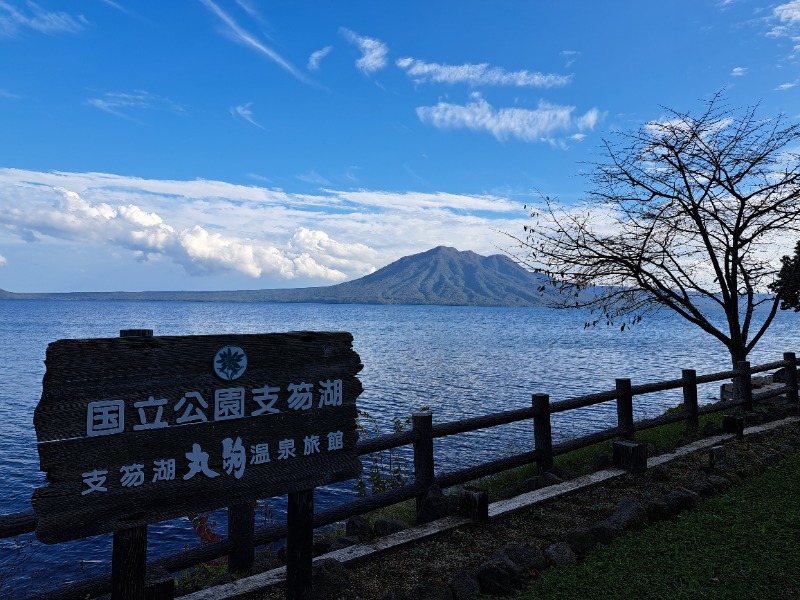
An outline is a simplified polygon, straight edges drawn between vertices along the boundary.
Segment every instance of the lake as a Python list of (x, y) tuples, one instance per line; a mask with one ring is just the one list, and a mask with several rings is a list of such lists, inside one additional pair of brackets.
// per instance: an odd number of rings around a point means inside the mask
[[(510, 308), (244, 303), (1, 300), (0, 307), (0, 476), (3, 485), (0, 513), (29, 511), (32, 491), (44, 482), (39, 470), (32, 414), (40, 396), (47, 343), (64, 338), (117, 337), (121, 328), (151, 328), (155, 335), (259, 333), (305, 330), (350, 331), (365, 369), (359, 375), (364, 387), (357, 406), (374, 417), (383, 432), (389, 433), (393, 417), (405, 418), (425, 405), (433, 410), (435, 423), (529, 406), (531, 393), (549, 393), (552, 401), (614, 388), (614, 378), (630, 377), (635, 384), (680, 377), (681, 368), (695, 368), (699, 374), (730, 369), (729, 357), (721, 344), (691, 325), (665, 313), (624, 332), (606, 327), (584, 330), (582, 313), (538, 308)], [(32, 535), (0, 541), (0, 597), (21, 597), (47, 580), (52, 585), (102, 573), (110, 567), (110, 534), (55, 547), (39, 544)], [(532, 423), (521, 423), (436, 441), (436, 472), (445, 472), (532, 448)], [(800, 352), (800, 314), (782, 312), (750, 357), (752, 365), (781, 359), (784, 351)], [(553, 435), (557, 442), (612, 425), (617, 417), (613, 402), (554, 416)], [(149, 527), (149, 556), (158, 557), (198, 543), (186, 518)], [(654, 416), (681, 401), (679, 391), (652, 395), (633, 404), (636, 419)], [(352, 481), (316, 490), (317, 509), (356, 497)], [(283, 518), (285, 498), (263, 501), (258, 516), (260, 521)], [(700, 403), (713, 401), (719, 385), (701, 388)], [(224, 510), (213, 515), (224, 533)]]

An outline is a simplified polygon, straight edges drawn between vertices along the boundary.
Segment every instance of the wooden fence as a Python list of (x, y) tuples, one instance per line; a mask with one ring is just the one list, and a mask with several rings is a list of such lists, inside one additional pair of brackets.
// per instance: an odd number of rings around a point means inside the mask
[[(317, 528), (411, 499), (416, 499), (418, 507), (428, 488), (433, 485), (446, 488), (535, 462), (540, 473), (550, 469), (556, 456), (611, 439), (633, 440), (636, 432), (675, 422), (685, 421), (687, 430), (697, 430), (700, 415), (741, 407), (744, 412), (750, 412), (755, 404), (776, 396), (785, 395), (789, 404), (799, 407), (796, 353), (785, 352), (782, 360), (751, 367), (748, 361), (739, 362), (735, 370), (699, 375), (692, 369), (683, 369), (681, 378), (633, 386), (631, 379), (617, 379), (613, 390), (580, 396), (553, 403), (547, 394), (533, 394), (530, 407), (434, 425), (431, 411), (412, 414), (412, 428), (404, 432), (359, 440), (356, 453), (361, 456), (413, 444), (414, 482), (407, 485), (305, 516)], [(146, 565), (148, 585), (145, 597), (149, 600), (164, 600), (173, 598), (173, 580), (171, 574), (225, 556), (229, 557), (228, 568), (239, 573), (250, 571), (255, 547), (285, 539), (289, 534), (285, 523), (255, 528), (253, 509), (240, 506), (228, 507), (228, 535), (225, 539), (154, 560)], [(445, 437), (526, 420), (533, 420), (534, 436), (532, 450), (450, 473), (436, 474), (433, 440)], [(551, 415), (616, 400), (617, 426), (554, 445), (551, 433)], [(654, 418), (634, 421), (633, 399), (642, 395), (674, 389), (683, 390), (683, 409)], [(112, 588), (111, 573), (31, 596), (33, 600), (76, 600), (108, 593)], [(33, 512), (0, 515), (0, 539), (34, 532), (38, 519)], [(698, 406), (698, 384), (729, 381), (734, 383), (734, 399)], [(785, 384), (759, 393), (753, 391), (751, 375), (784, 368)], [(114, 552), (125, 552), (125, 545), (115, 545)]]

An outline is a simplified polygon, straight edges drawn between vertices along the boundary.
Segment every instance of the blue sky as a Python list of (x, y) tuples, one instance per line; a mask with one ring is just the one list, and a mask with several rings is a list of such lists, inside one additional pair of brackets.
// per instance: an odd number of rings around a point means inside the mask
[(761, 102), (761, 114), (800, 117), (800, 1), (768, 3), (744, 0), (677, 2), (487, 2), (334, 2), (198, 0), (173, 1), (87, 0), (78, 3), (0, 0), (0, 288), (21, 292), (54, 291), (247, 289), (332, 284), (364, 275), (400, 257), (442, 244), (490, 255), (513, 244), (502, 232), (520, 234), (527, 215), (523, 207), (543, 193), (577, 203), (587, 189), (586, 163), (602, 159), (602, 142), (617, 130), (632, 130), (665, 115), (664, 107), (695, 112), (720, 89), (735, 108)]

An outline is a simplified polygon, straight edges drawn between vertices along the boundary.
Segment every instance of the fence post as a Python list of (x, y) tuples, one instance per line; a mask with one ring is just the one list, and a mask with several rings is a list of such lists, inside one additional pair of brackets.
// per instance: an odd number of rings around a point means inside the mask
[(751, 371), (749, 361), (737, 361), (737, 374), (734, 379), (734, 398), (740, 402), (745, 412), (752, 412), (753, 408)]
[(413, 444), (415, 483), (422, 484), (422, 491), (416, 498), (416, 505), (417, 515), (420, 514), (424, 497), (428, 490), (434, 483), (434, 461), (432, 427), (432, 411), (412, 412), (412, 428), (419, 433), (420, 439)]
[(539, 474), (549, 471), (553, 466), (553, 458), (552, 437), (549, 394), (532, 394), (532, 407), (535, 412), (533, 419), (534, 421), (534, 439), (535, 449), (539, 454), (537, 461), (537, 470)]
[(787, 401), (792, 404), (797, 405), (800, 401), (798, 397), (798, 389), (797, 366), (796, 355), (792, 352), (787, 352), (783, 354), (783, 359), (789, 363), (784, 369), (785, 377), (785, 383), (787, 387)]
[(626, 378), (619, 378), (615, 380), (617, 395), (617, 407), (618, 427), (623, 429), (622, 439), (634, 440), (634, 427), (631, 385), (631, 380)]
[(684, 409), (687, 413), (686, 424), (686, 430), (690, 432), (698, 430), (699, 424), (698, 393), (697, 388), (697, 379), (696, 370), (692, 369), (683, 369), (682, 373)]
[[(111, 596), (112, 600), (144, 600), (146, 583), (147, 524), (113, 532), (112, 559), (112, 589)], [(153, 329), (126, 329), (119, 332), (120, 337), (153, 337)]]
[(253, 543), (255, 512), (255, 506), (253, 502), (232, 505), (228, 507), (228, 537), (235, 543), (234, 549), (228, 557), (228, 572), (238, 574), (247, 574), (251, 572), (254, 558), (254, 547)]

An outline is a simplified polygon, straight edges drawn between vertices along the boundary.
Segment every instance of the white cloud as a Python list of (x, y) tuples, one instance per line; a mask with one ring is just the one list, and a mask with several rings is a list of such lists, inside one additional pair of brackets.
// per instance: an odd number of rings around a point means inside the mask
[(356, 65), (365, 75), (369, 75), (384, 68), (387, 64), (388, 47), (378, 39), (361, 36), (346, 28), (340, 28), (342, 34), (348, 42), (358, 47), (363, 55), (356, 61)]
[(82, 15), (75, 17), (63, 11), (47, 11), (31, 0), (27, 1), (25, 8), (15, 6), (10, 2), (0, 0), (0, 36), (12, 37), (22, 29), (30, 29), (44, 34), (67, 33), (78, 33), (84, 30), (88, 22)]
[(800, 51), (800, 0), (793, 0), (790, 2), (779, 5), (773, 8), (771, 16), (769, 20), (774, 23), (777, 22), (769, 31), (767, 35), (775, 37), (786, 37), (790, 39), (794, 42), (794, 52)]
[(7, 264), (7, 260), (5, 256), (1, 255), (0, 256), (0, 267), (4, 266)]
[(315, 195), (292, 194), (267, 188), (201, 180), (189, 181), (150, 180), (99, 173), (48, 173), (0, 168), (0, 241), (20, 244), (12, 268), (21, 269), (28, 259), (19, 257), (27, 242), (36, 242), (41, 253), (90, 251), (95, 257), (125, 256), (142, 264), (138, 285), (146, 289), (146, 269), (160, 269), (172, 263), (195, 277), (238, 276), (271, 282), (263, 287), (282, 287), (281, 281), (301, 281), (324, 285), (367, 274), (395, 259), (443, 244), (489, 254), (508, 240), (496, 231), (517, 231), (527, 217), (518, 202), (492, 195), (475, 196), (439, 193), (325, 190)]
[(100, 97), (87, 99), (87, 103), (107, 113), (130, 120), (135, 120), (130, 115), (131, 111), (152, 110), (166, 110), (178, 113), (184, 113), (184, 108), (169, 99), (153, 95), (143, 90), (136, 90), (132, 92), (107, 92)]
[(783, 91), (788, 90), (795, 87), (798, 83), (798, 79), (794, 81), (781, 84), (774, 89), (777, 91)]
[(463, 128), (479, 131), (487, 131), (502, 141), (512, 137), (527, 142), (545, 141), (554, 144), (558, 143), (558, 136), (576, 130), (580, 132), (593, 129), (601, 116), (600, 111), (594, 107), (579, 118), (574, 115), (575, 107), (540, 102), (537, 109), (507, 108), (496, 109), (477, 94), (472, 94), (473, 101), (465, 105), (460, 105), (442, 102), (434, 106), (416, 108), (420, 121), (442, 129), (459, 129)]
[(253, 104), (251, 101), (242, 105), (238, 105), (230, 108), (231, 113), (234, 117), (238, 117), (259, 128), (264, 129), (255, 119), (251, 107)]
[(327, 56), (332, 50), (332, 46), (327, 46), (323, 48), (312, 53), (309, 57), (307, 67), (309, 71), (317, 71), (319, 68), (321, 60)]
[(731, 72), (730, 76), (737, 77), (743, 76), (747, 73), (748, 69), (743, 67), (735, 67)]
[(200, 0), (208, 9), (219, 18), (226, 27), (226, 32), (234, 41), (250, 48), (265, 56), (274, 62), (301, 81), (306, 81), (301, 73), (296, 70), (292, 64), (271, 48), (267, 46), (259, 40), (252, 34), (243, 28), (229, 15), (211, 0)]
[(565, 86), (571, 81), (571, 76), (538, 73), (525, 70), (509, 72), (499, 67), (490, 67), (488, 63), (455, 65), (430, 63), (407, 57), (396, 60), (396, 65), (405, 71), (408, 76), (418, 83), (428, 82), (453, 84), (464, 83), (474, 86), (509, 86), (546, 88)]

